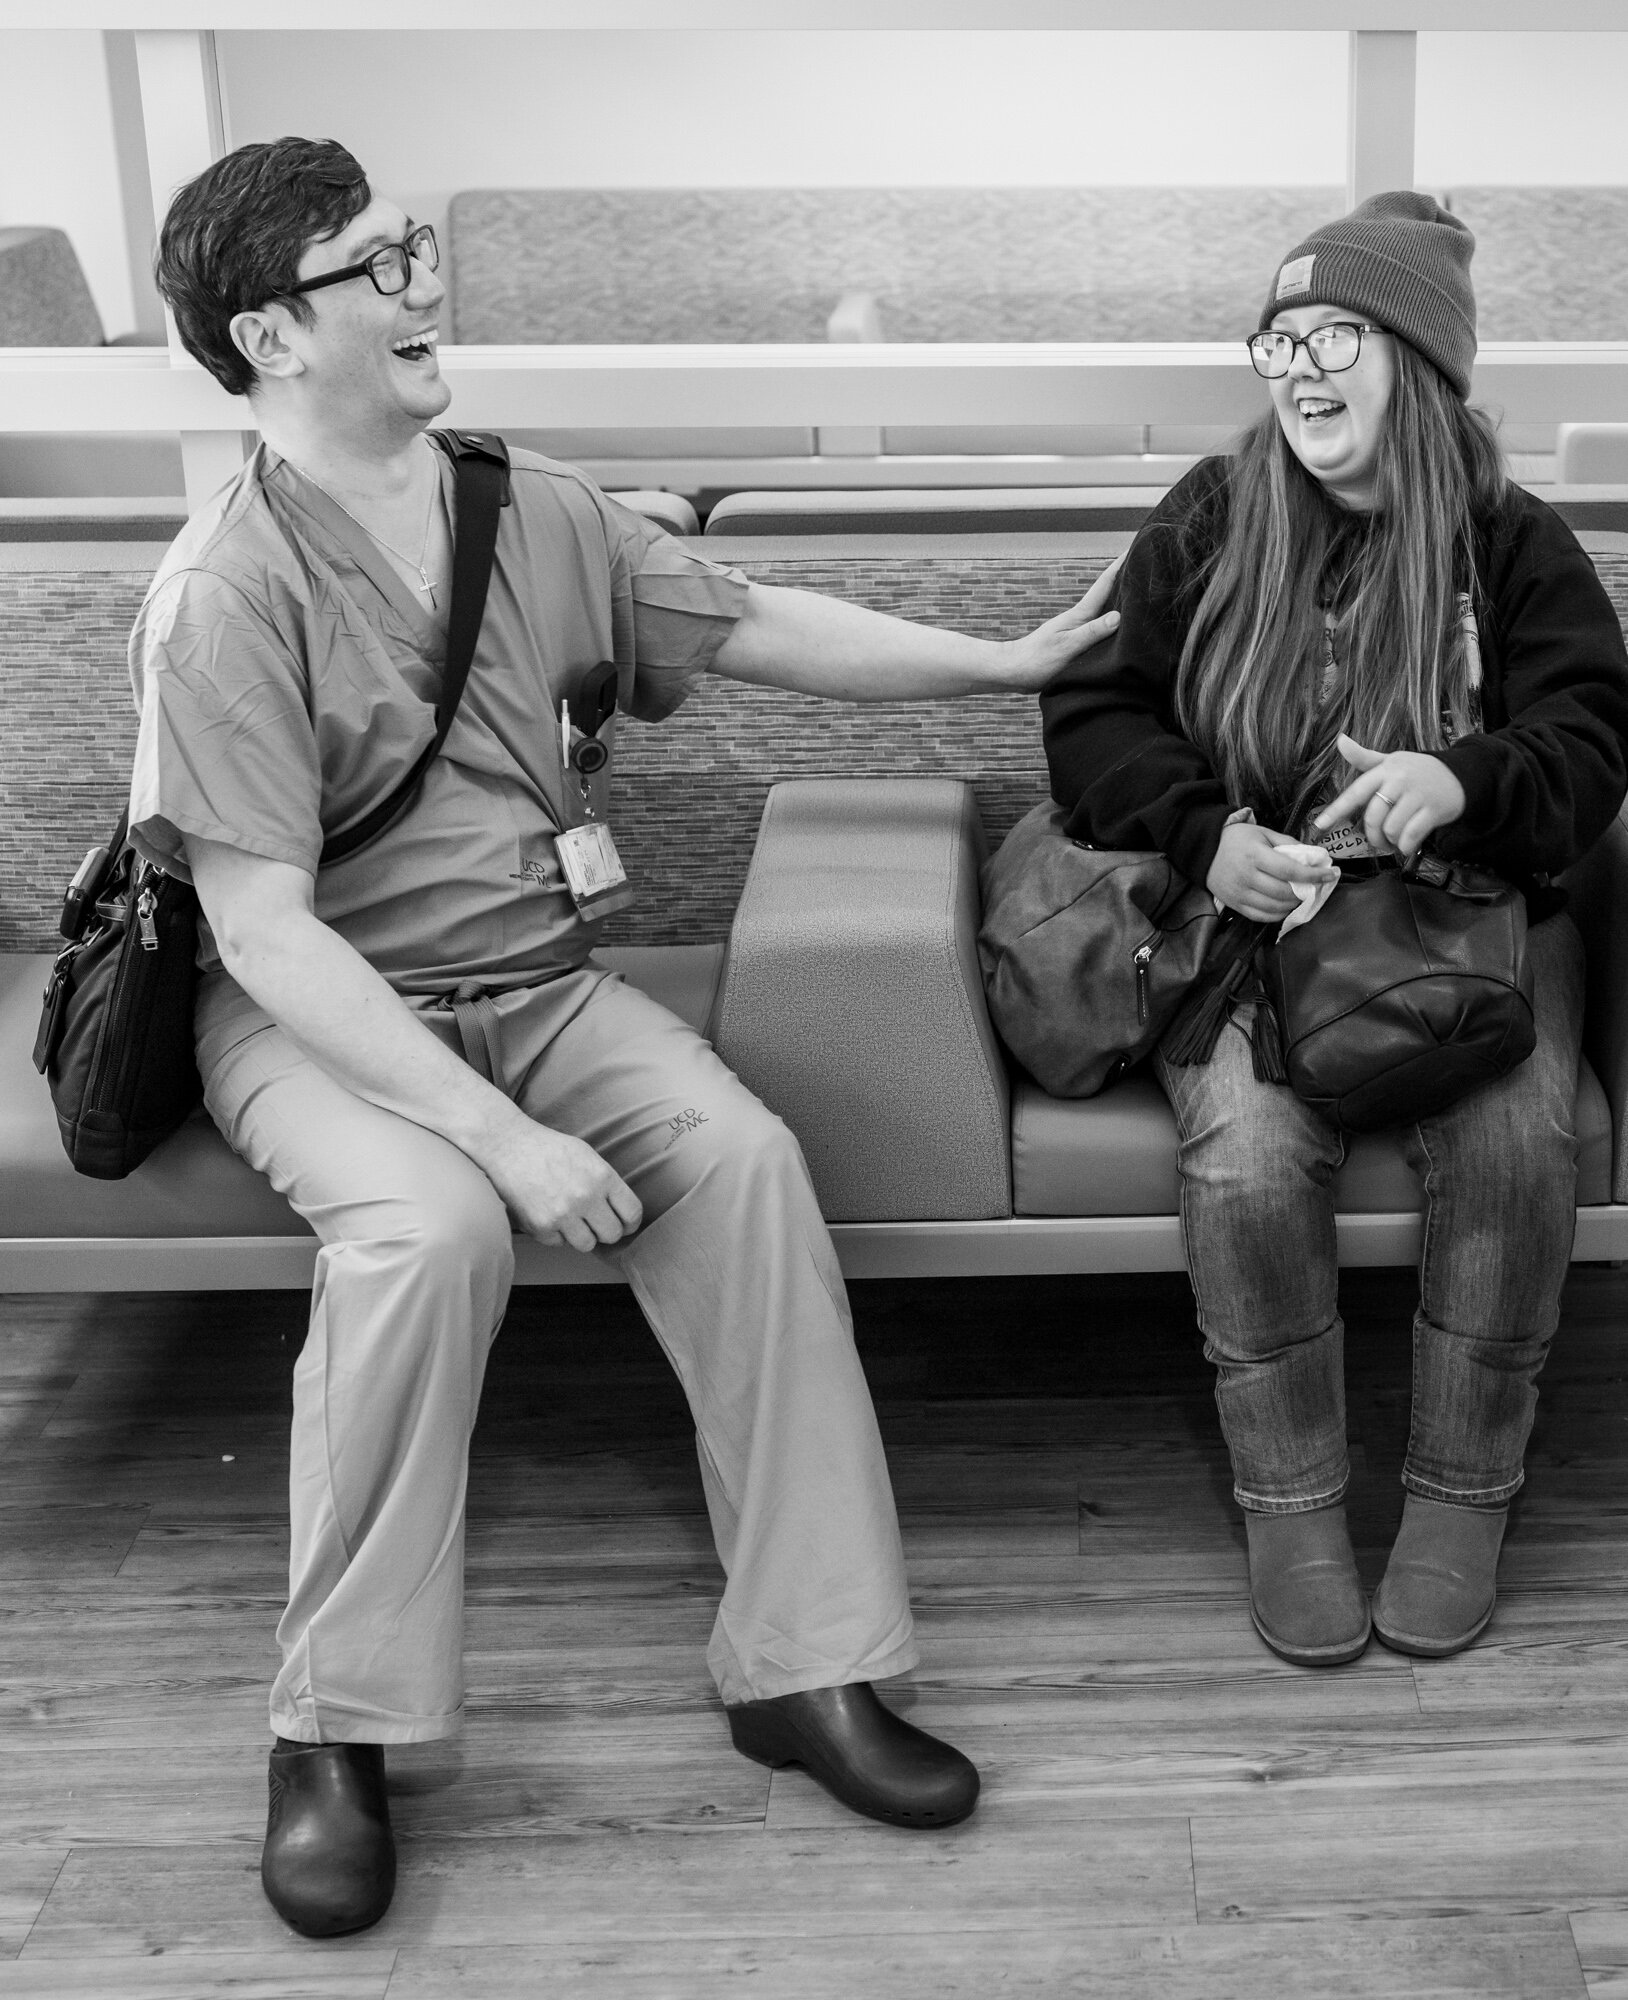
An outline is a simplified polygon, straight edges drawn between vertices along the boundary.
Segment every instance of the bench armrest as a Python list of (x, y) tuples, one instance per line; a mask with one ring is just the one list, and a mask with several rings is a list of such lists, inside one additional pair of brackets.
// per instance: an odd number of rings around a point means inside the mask
[(1611, 1114), (1613, 1133), (1613, 1200), (1628, 1201), (1628, 827), (1620, 815), (1585, 857), (1564, 878), (1569, 911), (1582, 934), (1588, 958), (1583, 1050), (1604, 1088)]
[(785, 781), (771, 789), (732, 933), (714, 1025), (719, 1054), (797, 1134), (829, 1220), (975, 1219), (1006, 1216), (1011, 1211), (1009, 1094), (1005, 1065), (988, 1018), (976, 953), (983, 833), (971, 784), (947, 779)]

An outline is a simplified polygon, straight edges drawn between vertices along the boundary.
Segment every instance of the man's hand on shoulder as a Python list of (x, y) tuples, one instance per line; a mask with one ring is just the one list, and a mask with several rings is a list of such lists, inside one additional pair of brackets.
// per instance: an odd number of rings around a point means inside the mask
[(1085, 596), (1075, 605), (1053, 617), (1020, 640), (1009, 642), (1006, 651), (1008, 665), (1006, 684), (1014, 690), (1036, 692), (1048, 685), (1068, 664), (1109, 636), (1119, 625), (1119, 612), (1103, 609), (1113, 593), (1123, 555), (1102, 572)]
[(607, 1162), (585, 1142), (522, 1117), (482, 1149), (481, 1164), (522, 1230), (543, 1244), (563, 1244), (583, 1252), (615, 1243), (639, 1229), (643, 1211), (637, 1196)]

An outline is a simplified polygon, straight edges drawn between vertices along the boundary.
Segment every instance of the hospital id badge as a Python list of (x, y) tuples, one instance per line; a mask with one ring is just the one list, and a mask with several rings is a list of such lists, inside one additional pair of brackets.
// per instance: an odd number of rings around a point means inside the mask
[(635, 894), (622, 863), (607, 823), (591, 820), (555, 835), (555, 844), (562, 873), (581, 917), (594, 922), (632, 903)]

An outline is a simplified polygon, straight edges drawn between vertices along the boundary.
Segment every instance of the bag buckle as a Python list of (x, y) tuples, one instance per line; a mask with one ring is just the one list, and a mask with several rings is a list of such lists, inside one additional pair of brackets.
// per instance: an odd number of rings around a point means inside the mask
[(1401, 871), (1405, 878), (1437, 889), (1448, 889), (1452, 886), (1453, 866), (1438, 855), (1420, 849), (1409, 861), (1403, 864)]
[(77, 947), (71, 944), (56, 955), (43, 995), (41, 1019), (31, 1057), (34, 1066), (39, 1073), (45, 1074), (59, 1042), (64, 1022), (69, 986), (68, 975)]
[(71, 943), (76, 943), (82, 936), (91, 912), (106, 882), (114, 860), (114, 850), (108, 846), (100, 845), (88, 850), (64, 895), (59, 926), (59, 934)]

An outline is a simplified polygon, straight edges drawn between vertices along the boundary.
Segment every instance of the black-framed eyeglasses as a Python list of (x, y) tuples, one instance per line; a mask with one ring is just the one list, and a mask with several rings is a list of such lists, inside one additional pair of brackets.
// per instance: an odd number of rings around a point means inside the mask
[(382, 247), (360, 262), (286, 287), (285, 295), (299, 295), (366, 275), (380, 295), (391, 296), (404, 292), (411, 280), (410, 262), (416, 260), (432, 271), (438, 269), (439, 253), (433, 226), (426, 224), (413, 228), (401, 242)]
[(1301, 338), (1281, 330), (1262, 330), (1249, 338), (1247, 345), (1256, 374), (1268, 380), (1282, 378), (1290, 370), (1296, 348), (1304, 347), (1319, 372), (1331, 374), (1351, 369), (1360, 357), (1363, 335), (1382, 332), (1386, 329), (1364, 323), (1337, 321), (1318, 326)]

